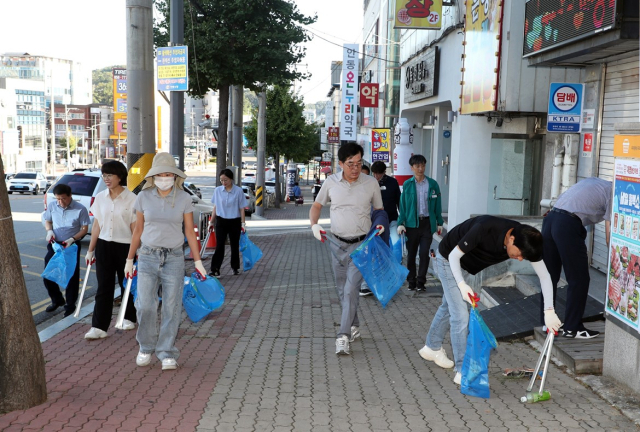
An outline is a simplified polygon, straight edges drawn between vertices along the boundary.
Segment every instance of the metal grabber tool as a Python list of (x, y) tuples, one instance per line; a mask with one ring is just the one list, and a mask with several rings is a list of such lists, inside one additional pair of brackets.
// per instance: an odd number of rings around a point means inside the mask
[(88, 264), (87, 267), (83, 284), (77, 303), (77, 306), (73, 316), (78, 319), (83, 299), (88, 281), (89, 275), (90, 277), (91, 264)]
[[(122, 296), (122, 300), (119, 311), (115, 326), (118, 329), (123, 330), (123, 323), (128, 301), (132, 283), (133, 279), (133, 275), (131, 278), (128, 278), (125, 290)], [(134, 265), (132, 269), (132, 273), (135, 274), (136, 272), (136, 266)]]
[(212, 231), (208, 230), (206, 231), (208, 231), (203, 243), (200, 251), (200, 256), (203, 257), (207, 247)]
[[(554, 331), (548, 330), (548, 334), (528, 387), (526, 395), (521, 398), (521, 402), (526, 403), (534, 403), (549, 400), (551, 397), (549, 391), (544, 390), (548, 369), (550, 359), (555, 335)], [(539, 373), (543, 360), (545, 360), (544, 370), (543, 368), (539, 392), (534, 392), (532, 391)]]

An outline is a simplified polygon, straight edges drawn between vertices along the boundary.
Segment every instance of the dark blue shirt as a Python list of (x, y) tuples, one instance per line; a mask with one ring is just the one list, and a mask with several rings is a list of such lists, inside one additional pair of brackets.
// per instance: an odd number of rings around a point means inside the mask
[(396, 179), (385, 174), (379, 182), (383, 204), (383, 207), (388, 216), (389, 222), (396, 221), (398, 218), (398, 209), (400, 201), (401, 192), (398, 183)]

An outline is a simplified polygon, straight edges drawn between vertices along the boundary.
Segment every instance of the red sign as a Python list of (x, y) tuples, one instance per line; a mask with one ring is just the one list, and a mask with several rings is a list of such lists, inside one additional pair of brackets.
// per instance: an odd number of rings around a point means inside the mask
[(378, 108), (379, 83), (360, 83), (360, 106), (364, 108)]
[(340, 142), (339, 131), (339, 127), (328, 127), (327, 138), (327, 142), (330, 144), (339, 144)]
[(321, 161), (320, 164), (320, 166), (329, 166), (331, 165), (331, 161)]
[(591, 133), (586, 133), (584, 134), (583, 151), (587, 152), (591, 152), (592, 150), (593, 138), (593, 134)]

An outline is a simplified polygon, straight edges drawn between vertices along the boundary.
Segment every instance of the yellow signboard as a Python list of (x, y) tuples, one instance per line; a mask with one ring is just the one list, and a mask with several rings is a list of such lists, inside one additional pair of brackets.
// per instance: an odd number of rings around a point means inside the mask
[(640, 135), (614, 135), (614, 141), (613, 156), (617, 157), (640, 158)]
[(114, 134), (111, 139), (117, 139), (117, 134), (120, 134), (121, 139), (126, 139), (127, 133), (126, 129), (127, 115), (127, 71), (123, 68), (113, 68), (113, 99), (114, 121)]
[(481, 2), (468, 0), (466, 4), (465, 32), (462, 88), (460, 112), (466, 114), (494, 111), (496, 107), (500, 52), (500, 42), (502, 11), (502, 1)]
[(441, 29), (442, 13), (442, 0), (396, 0), (395, 17), (394, 28), (399, 29), (420, 29), (437, 30)]

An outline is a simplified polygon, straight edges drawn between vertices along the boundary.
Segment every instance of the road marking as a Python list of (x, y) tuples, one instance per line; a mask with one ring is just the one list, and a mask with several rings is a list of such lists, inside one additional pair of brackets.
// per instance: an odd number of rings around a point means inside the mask
[[(42, 301), (31, 305), (32, 312), (32, 316), (34, 316), (46, 310), (46, 308), (50, 302), (50, 299), (46, 299)], [(88, 290), (92, 288), (92, 286), (87, 286), (85, 292), (86, 294), (86, 290)], [(64, 293), (64, 289), (62, 292)], [(36, 308), (38, 309), (33, 309)]]
[(12, 217), (14, 221), (25, 222), (41, 222), (41, 213), (37, 213), (17, 212), (12, 212)]

